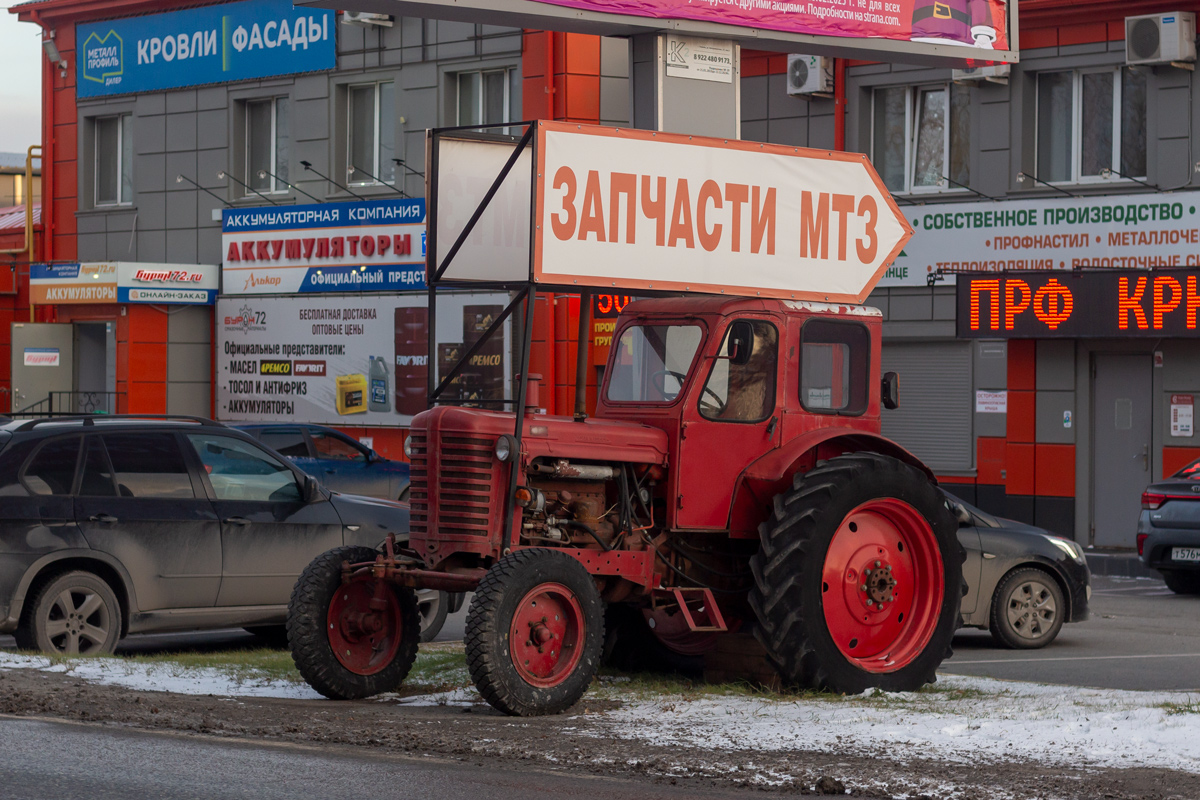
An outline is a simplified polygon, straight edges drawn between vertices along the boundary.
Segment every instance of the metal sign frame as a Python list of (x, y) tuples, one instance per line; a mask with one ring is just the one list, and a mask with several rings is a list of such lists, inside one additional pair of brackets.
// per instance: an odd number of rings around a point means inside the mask
[[(797, 52), (876, 61), (882, 60), (933, 66), (960, 67), (978, 66), (995, 62), (1018, 63), (1020, 52), (1017, 2), (1008, 3), (1008, 50), (986, 50), (973, 47), (877, 38), (860, 38), (799, 34), (767, 29), (681, 19), (664, 19), (616, 13), (590, 11), (526, 0), (349, 0), (353, 10), (403, 16), (610, 36), (632, 36), (641, 34), (672, 33), (702, 37), (732, 39), (749, 48), (780, 52)], [(347, 8), (347, 0), (295, 0), (296, 7)]]

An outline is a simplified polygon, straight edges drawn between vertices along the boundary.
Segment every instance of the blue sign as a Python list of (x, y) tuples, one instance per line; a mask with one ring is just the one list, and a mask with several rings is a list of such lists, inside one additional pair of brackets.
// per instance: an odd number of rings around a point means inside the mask
[(230, 209), (222, 211), (223, 252), (222, 295), (379, 291), (409, 291), (425, 289), (425, 200), (398, 198), (354, 202)]
[(317, 8), (296, 10), (288, 0), (248, 0), (240, 2), (85, 24), (77, 26), (78, 58), (77, 95), (81, 98), (132, 93), (333, 69), (336, 63), (336, 12)]

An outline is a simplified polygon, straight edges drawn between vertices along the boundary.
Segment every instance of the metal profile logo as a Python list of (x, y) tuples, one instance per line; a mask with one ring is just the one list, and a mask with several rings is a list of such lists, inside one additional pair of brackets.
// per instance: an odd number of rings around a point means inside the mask
[(81, 72), (83, 79), (107, 85), (120, 84), (124, 70), (123, 39), (112, 29), (102, 37), (93, 32), (89, 35), (83, 45), (83, 62)]

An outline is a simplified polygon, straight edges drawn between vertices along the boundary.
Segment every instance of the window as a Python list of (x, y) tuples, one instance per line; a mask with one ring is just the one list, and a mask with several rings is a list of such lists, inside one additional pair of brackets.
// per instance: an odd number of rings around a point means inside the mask
[[(731, 325), (699, 399), (699, 411), (704, 418), (719, 421), (757, 422), (766, 419), (774, 408), (776, 387), (778, 336), (775, 326), (763, 321), (739, 321)], [(744, 346), (749, 348), (748, 357), (738, 357), (743, 363), (734, 363), (731, 350), (739, 350)], [(738, 346), (731, 348), (730, 341), (738, 341)]]
[(389, 82), (349, 86), (349, 124), (347, 158), (347, 171), (349, 182), (354, 185), (389, 183), (394, 181), (395, 166), (394, 162), (395, 126), (394, 83)]
[(1101, 178), (1106, 170), (1112, 169), (1128, 177), (1144, 177), (1146, 173), (1147, 82), (1145, 72), (1128, 67), (1042, 73), (1037, 76), (1037, 178), (1049, 182), (1080, 182)]
[(813, 319), (804, 324), (801, 334), (801, 359), (800, 400), (806, 410), (822, 413), (833, 413), (855, 415), (863, 413), (867, 409), (869, 366), (870, 338), (865, 327), (859, 324)]
[(188, 438), (203, 463), (216, 496), (218, 500), (273, 502), (299, 502), (303, 497), (294, 474), (289, 467), (266, 452), (247, 442), (230, 437), (215, 435), (189, 434)]
[(635, 325), (625, 328), (616, 344), (617, 354), (611, 357), (612, 368), (606, 395), (610, 402), (670, 403), (676, 399), (683, 387), (689, 369), (702, 338), (702, 329), (696, 325)]
[(132, 204), (132, 172), (133, 154), (130, 115), (97, 118), (94, 123), (95, 206)]
[(185, 462), (174, 435), (170, 433), (132, 433), (128, 434), (107, 434), (102, 437), (117, 485), (118, 494), (123, 497), (164, 498), (195, 498), (194, 492)]
[(921, 87), (894, 87), (878, 89), (874, 92), (872, 160), (889, 190), (896, 192), (953, 191), (970, 184), (969, 163), (970, 94), (967, 87), (952, 84)]
[(288, 98), (281, 97), (267, 100), (250, 101), (245, 104), (246, 175), (244, 181), (253, 189), (263, 193), (284, 192), (288, 189), (290, 148), (290, 108)]
[(519, 77), (516, 69), (498, 69), (458, 73), (456, 77), (457, 83), (457, 125), (486, 125), (516, 121), (520, 110)]
[(111, 468), (103, 445), (99, 437), (92, 436), (87, 438), (84, 453), (84, 468), (78, 495), (88, 497), (107, 497), (118, 496)]
[(259, 438), (264, 444), (284, 456), (293, 458), (298, 457), (305, 458), (309, 457), (309, 450), (302, 431), (298, 428), (264, 430)]
[(28, 490), (34, 495), (69, 495), (73, 487), (80, 442), (80, 436), (70, 436), (49, 441), (36, 452), (24, 471), (23, 482)]
[(366, 454), (364, 450), (338, 437), (322, 432), (314, 431), (311, 433), (317, 457), (321, 459), (355, 461), (366, 462)]

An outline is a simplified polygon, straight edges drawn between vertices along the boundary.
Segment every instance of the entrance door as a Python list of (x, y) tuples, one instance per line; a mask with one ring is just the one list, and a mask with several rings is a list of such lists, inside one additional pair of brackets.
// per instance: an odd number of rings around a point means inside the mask
[(1149, 355), (1095, 354), (1094, 359), (1092, 432), (1094, 450), (1092, 476), (1093, 516), (1093, 544), (1098, 547), (1134, 548), (1137, 521), (1140, 513), (1140, 495), (1151, 481), (1152, 365)]
[(71, 324), (43, 323), (12, 323), (11, 370), (12, 380), (11, 411), (15, 413), (34, 404), (47, 400), (51, 392), (71, 392), (73, 388), (73, 353), (74, 329)]

